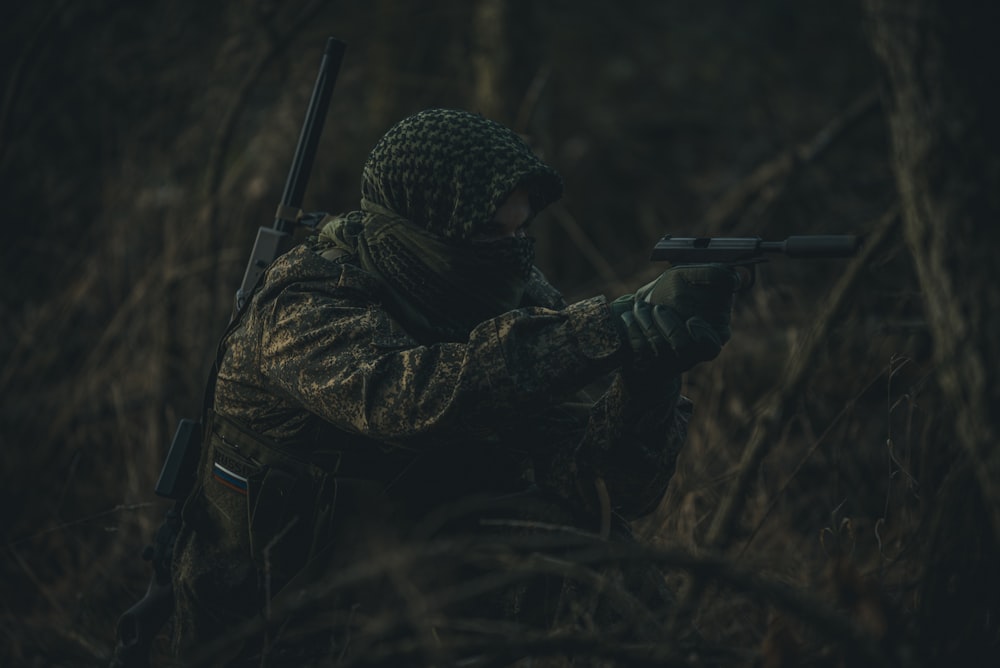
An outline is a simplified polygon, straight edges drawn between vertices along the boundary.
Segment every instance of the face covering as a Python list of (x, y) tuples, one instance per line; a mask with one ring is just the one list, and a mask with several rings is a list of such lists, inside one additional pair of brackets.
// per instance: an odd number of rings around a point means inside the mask
[(481, 322), (516, 308), (521, 304), (534, 259), (534, 240), (529, 238), (510, 238), (501, 240), (456, 242), (440, 238), (401, 218), (384, 213), (367, 212), (352, 231), (346, 218), (326, 224), (320, 238), (355, 255), (360, 266), (378, 278), (385, 291), (389, 310), (417, 339), (427, 343), (438, 341), (465, 341), (472, 329)]
[(386, 306), (415, 337), (424, 342), (466, 340), (470, 331), (479, 323), (520, 306), (534, 259), (533, 239), (521, 237), (478, 242), (475, 237), (489, 226), (497, 209), (517, 187), (527, 188), (532, 209), (537, 212), (560, 197), (563, 184), (557, 173), (538, 158), (518, 135), (501, 125), (476, 114), (455, 110), (431, 109), (400, 121), (379, 140), (367, 159), (362, 176), (362, 210), (327, 225), (322, 234), (355, 255), (362, 268), (378, 277), (387, 296)]

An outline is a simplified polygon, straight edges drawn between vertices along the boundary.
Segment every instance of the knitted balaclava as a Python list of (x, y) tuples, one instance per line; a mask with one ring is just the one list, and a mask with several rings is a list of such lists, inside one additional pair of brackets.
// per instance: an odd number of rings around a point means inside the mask
[[(562, 181), (554, 170), (539, 160), (523, 140), (504, 126), (475, 114), (457, 110), (431, 109), (407, 118), (392, 127), (373, 148), (365, 165), (362, 180), (362, 223), (353, 246), (362, 267), (378, 276), (389, 295), (389, 308), (414, 334), (424, 341), (463, 341), (478, 323), (519, 306), (534, 261), (533, 239), (523, 237), (478, 242), (475, 237), (489, 226), (497, 209), (516, 187), (527, 188), (533, 211), (539, 211), (562, 195)], [(347, 229), (329, 231), (343, 238)]]

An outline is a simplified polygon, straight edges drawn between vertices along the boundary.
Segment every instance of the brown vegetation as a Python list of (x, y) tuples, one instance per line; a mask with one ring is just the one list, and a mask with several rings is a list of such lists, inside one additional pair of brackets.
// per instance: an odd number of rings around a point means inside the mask
[[(599, 657), (609, 665), (695, 665), (711, 654), (724, 666), (988, 665), (1000, 648), (998, 387), (1000, 292), (995, 283), (998, 162), (995, 10), (942, 0), (621, 2), (499, 0), (403, 2), (148, 2), (46, 0), (3, 9), (0, 46), (0, 180), (8, 219), (0, 288), (0, 455), (2, 459), (0, 662), (4, 665), (106, 665), (117, 615), (142, 595), (150, 572), (138, 556), (168, 507), (151, 490), (177, 418), (196, 414), (214, 343), (226, 323), (256, 228), (273, 218), (325, 37), (333, 34), (350, 43), (306, 200), (307, 209), (343, 210), (356, 205), (359, 170), (369, 147), (393, 120), (430, 105), (481, 110), (521, 131), (567, 180), (566, 198), (538, 221), (539, 264), (570, 297), (622, 293), (654, 275), (647, 253), (661, 233), (780, 237), (804, 233), (864, 233), (867, 245), (852, 261), (775, 261), (758, 269), (758, 285), (737, 303), (733, 340), (719, 359), (688, 374), (685, 392), (697, 402), (691, 437), (666, 500), (638, 529), (646, 543), (626, 554), (583, 550), (561, 567), (578, 578), (598, 577), (600, 563), (636, 558), (660, 564), (679, 604), (641, 643), (624, 644), (598, 627), (586, 635), (507, 638), (464, 650), (492, 656), (495, 666), (523, 652)], [(415, 624), (412, 635), (370, 663), (432, 659)], [(524, 572), (540, 568), (528, 548), (488, 557)], [(398, 553), (368, 568), (402, 569), (434, 552)], [(701, 655), (678, 649), (693, 627), (699, 629)], [(434, 592), (424, 592), (424, 613), (433, 615)]]

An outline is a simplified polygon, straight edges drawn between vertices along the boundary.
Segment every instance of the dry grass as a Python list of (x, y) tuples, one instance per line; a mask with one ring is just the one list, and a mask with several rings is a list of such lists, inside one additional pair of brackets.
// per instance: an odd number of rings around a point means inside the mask
[[(658, 231), (730, 235), (853, 232), (885, 236), (859, 264), (775, 262), (758, 269), (759, 284), (737, 304), (733, 340), (719, 359), (688, 374), (685, 391), (697, 404), (689, 441), (662, 507), (636, 527), (643, 541), (626, 549), (581, 538), (556, 561), (540, 560), (532, 543), (488, 546), (477, 556), (513, 580), (548, 569), (627, 601), (631, 594), (606, 573), (610, 562), (656, 563), (681, 604), (669, 610), (626, 607), (631, 636), (592, 621), (541, 635), (448, 616), (448, 604), (470, 587), (498, 586), (494, 581), (455, 583), (455, 589), (411, 589), (411, 614), (368, 618), (313, 617), (372, 650), (353, 654), (343, 665), (445, 664), (461, 656), (481, 656), (480, 665), (503, 665), (528, 652), (559, 666), (570, 653), (602, 665), (839, 666), (876, 665), (980, 665), (978, 657), (997, 650), (998, 553), (975, 478), (951, 435), (951, 413), (941, 405), (918, 286), (899, 231), (890, 222), (894, 198), (883, 128), (870, 104), (871, 73), (859, 52), (833, 53), (808, 15), (786, 10), (816, 46), (800, 44), (801, 72), (763, 36), (720, 41), (706, 53), (706, 36), (734, 36), (726, 2), (713, 13), (667, 16), (672, 11), (634, 2), (639, 25), (589, 5), (569, 17), (545, 4), (563, 30), (545, 34), (549, 69), (527, 68), (526, 80), (551, 82), (541, 93), (532, 88), (528, 131), (571, 184), (562, 210), (540, 223), (539, 263), (574, 298), (640, 284), (656, 271), (644, 258)], [(474, 104), (461, 72), (446, 71), (463, 42), (429, 28), (407, 54), (366, 42), (366, 9), (272, 8), (234, 1), (216, 13), (192, 3), (156, 4), (160, 23), (187, 27), (161, 34), (128, 11), (110, 4), (95, 17), (62, 4), (22, 10), (11, 23), (32, 28), (11, 42), (34, 57), (14, 60), (0, 116), (0, 159), (6, 200), (22, 224), (4, 250), (5, 280), (0, 302), (0, 440), (3, 540), (0, 663), (7, 665), (103, 666), (110, 654), (116, 616), (144, 593), (149, 571), (138, 556), (168, 507), (150, 493), (176, 420), (197, 413), (201, 387), (257, 225), (269, 224), (316, 63), (302, 54), (329, 32), (353, 36), (322, 150), (309, 198), (319, 202), (353, 202), (358, 164), (383, 128), (370, 110), (397, 116), (427, 104)], [(465, 547), (438, 543), (408, 547), (338, 576), (307, 602), (311, 606), (367, 577), (413, 581), (443, 554), (457, 560)], [(578, 48), (599, 26), (631, 37), (618, 60)], [(104, 53), (79, 81), (56, 46), (62, 38), (79, 54)], [(824, 24), (832, 40), (850, 44), (852, 16), (831, 11)], [(464, 22), (464, 12), (442, 6), (431, 16), (445, 32)], [(783, 20), (761, 9), (742, 17), (768, 35)], [(305, 15), (318, 18), (289, 48), (286, 37)], [(660, 48), (698, 55), (664, 64), (654, 56)], [(428, 626), (450, 631), (444, 644), (428, 641)], [(371, 64), (396, 62), (392, 77)], [(265, 59), (256, 80), (245, 75)]]

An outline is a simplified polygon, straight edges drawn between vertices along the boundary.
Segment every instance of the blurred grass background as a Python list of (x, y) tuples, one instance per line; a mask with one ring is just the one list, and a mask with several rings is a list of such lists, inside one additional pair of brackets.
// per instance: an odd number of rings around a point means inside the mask
[[(867, 17), (859, 2), (705, 0), (698, 3), (666, 1), (467, 0), (306, 2), (151, 0), (46, 1), (5, 6), (1, 26), (0, 186), (8, 219), (0, 285), (0, 455), (1, 459), (0, 660), (4, 665), (87, 666), (107, 663), (116, 616), (145, 592), (148, 568), (138, 557), (168, 506), (151, 492), (177, 418), (197, 415), (204, 380), (258, 226), (271, 224), (327, 35), (349, 43), (306, 199), (306, 210), (344, 211), (357, 205), (360, 168), (370, 147), (393, 122), (424, 107), (449, 106), (479, 111), (520, 131), (567, 180), (566, 196), (537, 221), (538, 264), (570, 298), (627, 292), (662, 270), (646, 260), (660, 234), (783, 237), (793, 234), (852, 233), (869, 239), (856, 261), (801, 262), (779, 259), (758, 269), (758, 284), (736, 304), (733, 340), (719, 359), (688, 374), (685, 391), (697, 404), (690, 438), (666, 500), (638, 529), (652, 545), (726, 556), (733, 564), (803, 592), (922, 666), (997, 650), (997, 552), (982, 482), (956, 441), (954, 415), (942, 398), (925, 296), (903, 235), (885, 105), (885, 80), (872, 49)], [(708, 582), (687, 618), (710, 642), (733, 650), (733, 665), (851, 665), (832, 636), (753, 590), (736, 593)], [(736, 484), (742, 485), (732, 529), (713, 536), (712, 520)], [(668, 582), (681, 591), (691, 584), (685, 569), (667, 570)], [(757, 458), (740, 463), (755, 442)]]

